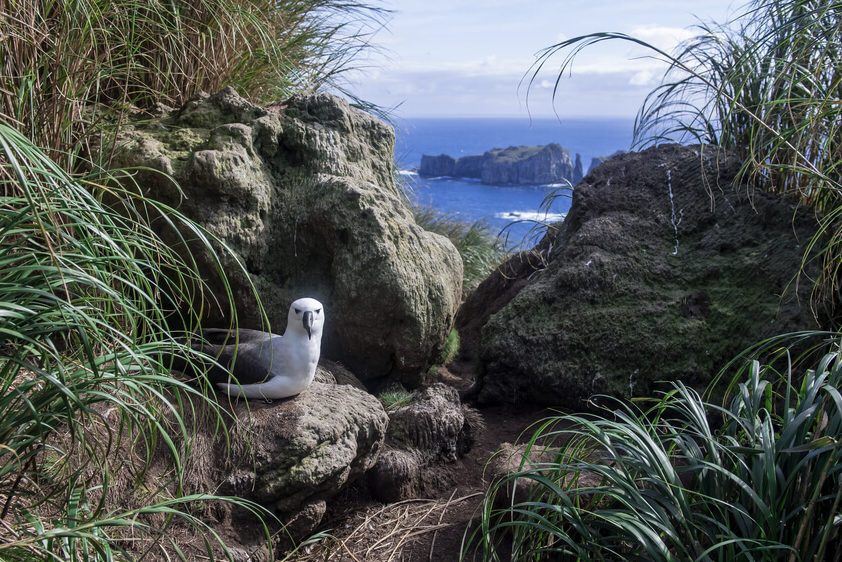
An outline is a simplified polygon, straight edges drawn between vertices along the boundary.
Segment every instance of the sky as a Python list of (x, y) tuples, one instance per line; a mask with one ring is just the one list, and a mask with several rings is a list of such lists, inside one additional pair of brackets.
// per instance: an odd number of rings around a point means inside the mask
[(612, 31), (626, 33), (668, 50), (694, 34), (691, 28), (701, 20), (723, 22), (737, 14), (743, 3), (739, 0), (610, 0), (384, 0), (381, 5), (394, 11), (373, 41), (379, 50), (358, 63), (364, 68), (348, 75), (349, 89), (361, 98), (393, 110), (396, 117), (551, 117), (633, 117), (645, 96), (659, 80), (665, 64), (646, 56), (650, 52), (626, 42), (612, 41), (588, 49), (576, 57), (571, 71), (562, 77), (554, 101), (552, 93), (562, 57), (553, 57), (529, 88), (519, 84), (542, 50), (560, 41), (591, 32)]

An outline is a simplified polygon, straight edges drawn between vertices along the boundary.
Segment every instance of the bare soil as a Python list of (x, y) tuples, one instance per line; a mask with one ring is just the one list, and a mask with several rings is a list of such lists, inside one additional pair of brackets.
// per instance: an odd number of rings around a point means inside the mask
[[(554, 413), (544, 408), (496, 406), (479, 409), (486, 426), (478, 431), (474, 445), (466, 455), (454, 463), (441, 465), (427, 475), (424, 497), (391, 504), (381, 504), (368, 496), (364, 482), (359, 482), (332, 501), (333, 508), (327, 513), (323, 527), (332, 536), (315, 545), (303, 548), (289, 560), (297, 562), (333, 561), (382, 562), (458, 561), (467, 529), (479, 512), (485, 491), (491, 482), (485, 466), (503, 442), (515, 443), (531, 424)], [(466, 365), (456, 364), (451, 371), (441, 371), (439, 379), (461, 390), (466, 390), (472, 381), (470, 370)]]

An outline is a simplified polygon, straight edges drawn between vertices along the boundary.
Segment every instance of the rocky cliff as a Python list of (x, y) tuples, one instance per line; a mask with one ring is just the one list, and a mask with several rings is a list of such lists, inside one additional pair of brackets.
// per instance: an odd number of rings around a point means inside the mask
[(423, 154), (419, 171), (421, 177), (439, 177), (444, 176), (480, 179), (483, 183), (491, 185), (538, 185), (568, 181), (575, 185), (582, 178), (581, 159), (577, 153), (575, 165), (566, 149), (555, 143), (543, 146), (523, 146), (493, 149), (480, 156), (468, 156), (457, 159), (447, 155), (430, 156)]
[[(230, 88), (212, 96), (202, 95), (169, 115), (127, 127), (119, 139), (118, 163), (162, 171), (176, 178), (181, 190), (160, 173), (142, 172), (137, 179), (150, 196), (178, 208), (229, 247), (220, 264), (202, 251), (192, 250), (216, 299), (205, 304), (209, 323), (227, 324), (228, 298), (214, 271), (225, 269), (241, 327), (264, 328), (252, 289), (260, 295), (273, 330), (279, 333), (284, 330), (289, 302), (304, 295), (316, 298), (325, 305), (327, 319), (322, 350), (324, 356), (341, 361), (363, 379), (393, 376), (411, 385), (433, 361), (444, 342), (461, 298), (462, 263), (458, 252), (446, 238), (427, 232), (416, 224), (394, 180), (393, 156), (394, 134), (389, 126), (333, 96), (294, 97), (283, 106), (263, 108), (250, 104)], [(195, 233), (182, 233), (188, 241)]]
[(460, 328), (481, 332), (478, 354), (482, 372), (480, 402), (531, 402), (581, 409), (591, 395), (652, 396), (662, 381), (678, 380), (702, 390), (722, 366), (751, 344), (772, 335), (819, 327), (809, 310), (807, 288), (790, 283), (815, 228), (815, 219), (795, 202), (755, 190), (749, 199), (746, 187), (734, 184), (739, 162), (715, 157), (714, 151), (700, 155), (699, 148), (670, 146), (613, 157), (591, 172), (574, 192), (572, 206), (554, 239), (542, 244), (546, 261), (534, 267), (523, 267), (523, 255), (481, 284), (462, 308), (475, 311), (474, 317), (460, 320)]
[(457, 160), (450, 156), (445, 154), (432, 156), (430, 155), (422, 155), (421, 166), (420, 164), (419, 174), (425, 177), (456, 177), (455, 168)]

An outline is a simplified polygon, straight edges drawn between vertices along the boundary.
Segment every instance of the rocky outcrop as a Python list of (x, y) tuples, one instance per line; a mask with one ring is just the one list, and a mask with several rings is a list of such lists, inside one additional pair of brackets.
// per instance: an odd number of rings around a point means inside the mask
[[(394, 133), (387, 125), (336, 97), (324, 94), (292, 98), (282, 106), (263, 108), (248, 103), (230, 88), (211, 96), (203, 95), (161, 120), (135, 124), (120, 134), (117, 163), (160, 170), (175, 177), (182, 191), (161, 174), (143, 173), (137, 178), (149, 196), (177, 207), (232, 249), (219, 263), (196, 247), (189, 248), (221, 306), (206, 306), (210, 325), (215, 322), (227, 325), (229, 304), (237, 306), (240, 326), (264, 329), (251, 287), (260, 295), (273, 329), (284, 330), (289, 302), (304, 295), (316, 298), (325, 305), (327, 319), (322, 346), (322, 356), (341, 361), (364, 380), (391, 375), (410, 384), (426, 369), (442, 347), (461, 298), (462, 263), (456, 248), (443, 237), (425, 231), (415, 223), (394, 180), (393, 155)], [(233, 303), (226, 302), (226, 290), (213, 272), (221, 269), (228, 273)]]
[(652, 395), (660, 381), (679, 380), (702, 389), (725, 363), (748, 346), (771, 335), (818, 327), (808, 308), (808, 295), (795, 295), (792, 274), (798, 270), (804, 248), (815, 229), (815, 221), (793, 201), (754, 190), (749, 200), (745, 187), (732, 185), (740, 163), (717, 156), (712, 149), (700, 155), (699, 147), (667, 146), (615, 157), (594, 170), (574, 191), (573, 202), (543, 269), (532, 274), (521, 290), (484, 323), (479, 352), (482, 372), (480, 402), (530, 402), (582, 409), (590, 395), (607, 394), (622, 397)]
[(481, 335), (481, 331), (491, 316), (503, 308), (525, 287), (536, 273), (545, 267), (558, 231), (558, 225), (549, 226), (543, 239), (532, 249), (519, 252), (511, 256), (488, 276), (481, 284), (468, 295), (457, 313), (455, 325), (460, 337), (460, 358), (465, 361), (474, 362), (479, 358)]
[(476, 179), (481, 179), (482, 175), (483, 164), (485, 159), (482, 155), (460, 157), (454, 165), (453, 177)]
[(551, 144), (541, 147), (511, 147), (504, 149), (495, 149), (485, 154), (489, 156), (484, 163), (481, 178), (483, 183), (494, 185), (513, 185), (554, 183), (566, 180), (572, 180), (574, 171), (572, 161), (568, 152), (557, 144)]
[(431, 466), (442, 463), (453, 462), (467, 451), (471, 444), (478, 420), (477, 414), (462, 406), (457, 391), (451, 387), (437, 383), (418, 393), (410, 404), (391, 412), (387, 436), (387, 445), (368, 475), (369, 486), (375, 498), (385, 502), (392, 502), (417, 496), (424, 486), (430, 484)]
[(347, 385), (337, 385), (314, 382), (305, 392), (291, 399), (268, 404), (253, 401), (247, 404), (238, 401), (233, 410), (239, 422), (229, 430), (233, 450), (223, 491), (273, 507), (278, 513), (295, 513), (303, 506), (330, 498), (373, 466), (379, 454), (386, 432), (388, 417), (378, 400), (371, 395)]
[(457, 160), (448, 155), (442, 154), (437, 156), (426, 155), (422, 155), (419, 171), (419, 175), (423, 177), (449, 177), (456, 176), (455, 169)]
[(543, 146), (523, 146), (493, 149), (480, 156), (466, 156), (457, 160), (447, 155), (431, 156), (423, 155), (418, 174), (423, 177), (437, 177), (446, 176), (479, 179), (485, 184), (494, 185), (537, 185), (569, 181), (575, 184), (577, 176), (581, 180), (581, 160), (578, 174), (569, 154), (563, 147), (555, 143)]
[[(250, 511), (226, 502), (191, 506), (191, 512), (200, 517), (224, 538), (227, 544), (245, 552), (262, 552), (268, 547), (262, 525), (268, 525), (277, 549), (282, 550), (313, 532), (328, 508), (337, 501), (336, 496), (342, 493), (374, 465), (383, 448), (389, 418), (378, 399), (348, 384), (326, 384), (315, 382), (298, 396), (272, 402), (219, 400), (222, 411), (212, 410), (209, 404), (186, 395), (181, 419), (171, 414), (165, 423), (183, 423), (192, 428), (193, 439), (187, 442), (177, 441), (184, 467), (183, 494), (201, 494), (214, 493), (244, 498), (259, 504), (277, 517), (260, 520)], [(140, 485), (140, 489), (159, 489), (163, 477), (170, 483), (173, 472), (172, 459), (166, 444), (161, 443), (153, 464)], [(319, 377), (344, 378), (330, 362), (319, 365)], [(239, 560), (274, 560), (252, 556)], [(203, 550), (203, 541), (190, 542)]]

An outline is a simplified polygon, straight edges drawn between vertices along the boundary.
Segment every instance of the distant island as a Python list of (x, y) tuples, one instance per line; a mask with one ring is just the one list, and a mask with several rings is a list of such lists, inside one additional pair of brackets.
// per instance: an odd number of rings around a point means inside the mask
[(446, 154), (436, 155), (423, 155), (418, 173), (421, 177), (447, 177), (479, 179), (482, 183), (492, 185), (536, 185), (569, 182), (574, 185), (580, 181), (584, 174), (580, 155), (576, 153), (574, 161), (566, 149), (556, 143), (540, 146), (513, 146), (506, 148), (495, 148), (482, 154), (455, 158)]

